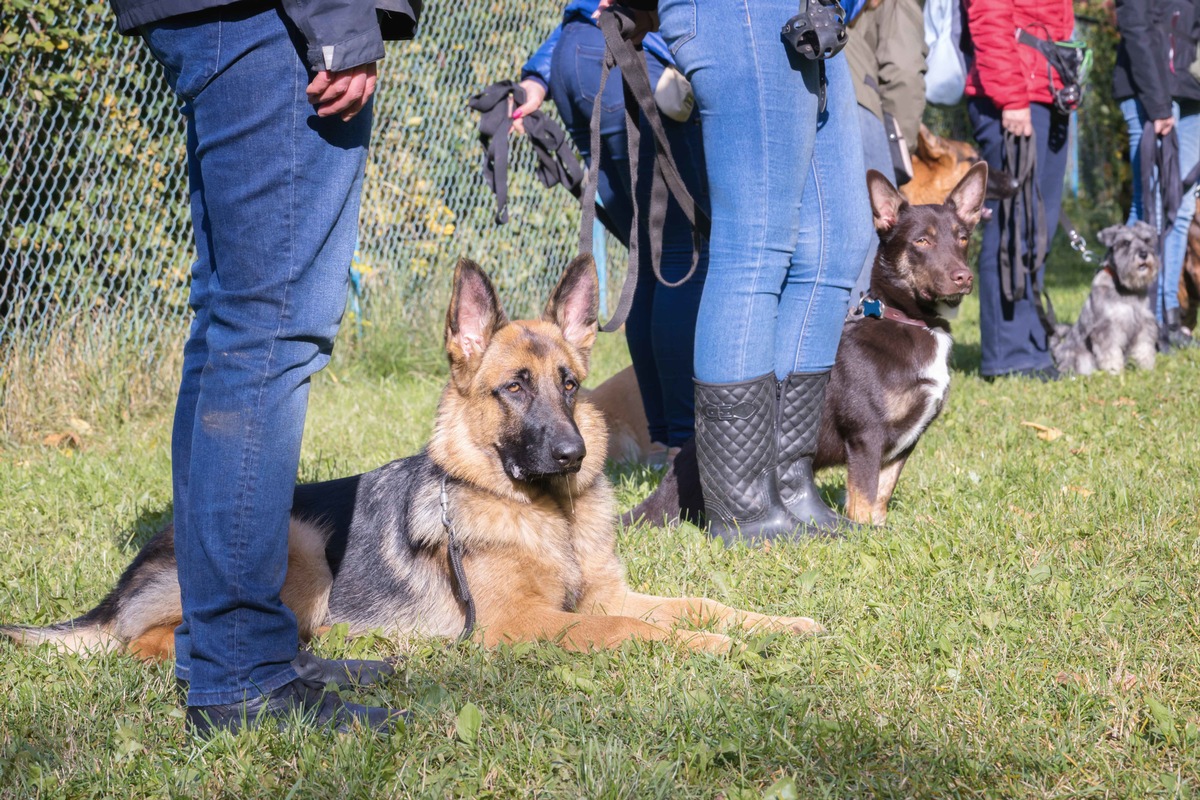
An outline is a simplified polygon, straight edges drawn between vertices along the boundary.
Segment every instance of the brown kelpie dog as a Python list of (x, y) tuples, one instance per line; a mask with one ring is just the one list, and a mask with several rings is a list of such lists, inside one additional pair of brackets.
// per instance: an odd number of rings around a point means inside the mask
[(1178, 289), (1178, 297), (1181, 314), (1181, 323), (1195, 334), (1200, 303), (1200, 197), (1196, 197), (1195, 210), (1189, 226), (1184, 264)]
[[(987, 164), (979, 163), (971, 167), (941, 205), (910, 205), (883, 175), (870, 170), (867, 180), (874, 219), (880, 242), (868, 295), (846, 322), (825, 397), (814, 468), (847, 465), (847, 516), (855, 522), (882, 525), (900, 473), (921, 435), (943, 409), (949, 390), (950, 323), (963, 297), (972, 290), (973, 278), (965, 260), (970, 235), (981, 218), (987, 183)], [(653, 494), (622, 518), (626, 525), (641, 519), (654, 523), (700, 519), (704, 509), (693, 447), (688, 443)]]

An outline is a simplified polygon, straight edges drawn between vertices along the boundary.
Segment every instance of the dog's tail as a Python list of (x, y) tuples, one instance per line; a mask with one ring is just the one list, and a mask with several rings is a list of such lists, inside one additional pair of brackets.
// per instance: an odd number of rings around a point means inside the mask
[(13, 625), (0, 627), (0, 634), (23, 646), (49, 644), (66, 653), (96, 653), (127, 649), (142, 659), (163, 658), (173, 654), (173, 631), (182, 619), (178, 580), (174, 555), (173, 532), (169, 526), (146, 544), (120, 578), (116, 587), (92, 610), (74, 619), (42, 627)]
[(15, 626), (0, 626), (0, 634), (23, 646), (34, 646), (50, 643), (63, 653), (95, 653), (108, 652), (120, 649), (122, 643), (110, 631), (112, 619), (104, 603), (89, 612), (74, 619), (43, 627)]

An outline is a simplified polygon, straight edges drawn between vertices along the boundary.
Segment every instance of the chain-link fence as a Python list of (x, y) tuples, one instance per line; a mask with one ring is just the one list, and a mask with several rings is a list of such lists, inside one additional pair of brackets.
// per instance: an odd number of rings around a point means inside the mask
[[(124, 341), (152, 357), (166, 335), (177, 340), (186, 318), (187, 273), (192, 257), (192, 235), (187, 211), (183, 121), (155, 63), (139, 41), (117, 35), (106, 4), (81, 5), (78, 0), (0, 0), (0, 331), (0, 384), (7, 352), (33, 350), (73, 329), (117, 329)], [(513, 315), (533, 312), (575, 249), (579, 205), (562, 189), (545, 190), (532, 175), (533, 157), (527, 144), (515, 145), (510, 180), (510, 223), (499, 227), (493, 221), (494, 199), (482, 182), (475, 116), (465, 106), (469, 95), (495, 80), (512, 77), (557, 21), (560, 4), (520, 2), (429, 3), (417, 41), (391, 44), (382, 67), (371, 158), (364, 190), (357, 264), (367, 291), (387, 290), (390, 317), (423, 314), (440, 304), (454, 260), (462, 254), (478, 260), (492, 273)], [(1091, 206), (1116, 207), (1123, 181), (1123, 123), (1107, 90), (1115, 38), (1107, 15), (1082, 27), (1099, 53), (1080, 156), (1083, 190)], [(948, 114), (931, 109), (927, 120), (944, 132), (968, 138), (961, 107)], [(622, 271), (622, 257), (608, 262)], [(620, 275), (609, 277), (610, 292)]]
[[(187, 205), (183, 121), (156, 64), (139, 40), (118, 36), (105, 4), (86, 8), (61, 0), (57, 18), (52, 4), (6, 3), (0, 38), (0, 284), (0, 348), (36, 348), (63, 327), (117, 320), (124, 336), (151, 355), (164, 336), (178, 337), (186, 317), (187, 274), (194, 255)], [(466, 108), (469, 95), (495, 80), (517, 77), (521, 64), (556, 24), (560, 8), (552, 3), (429, 3), (417, 41), (391, 44), (381, 68), (372, 149), (364, 191), (356, 265), (369, 292), (385, 287), (415, 313), (444, 295), (455, 259), (465, 254), (491, 271), (513, 316), (536, 311), (577, 246), (579, 206), (563, 188), (546, 189), (533, 177), (533, 157), (527, 143), (514, 144), (510, 174), (510, 221), (502, 227), (493, 223), (494, 198), (482, 181), (475, 115)], [(71, 29), (53, 27), (68, 18)]]

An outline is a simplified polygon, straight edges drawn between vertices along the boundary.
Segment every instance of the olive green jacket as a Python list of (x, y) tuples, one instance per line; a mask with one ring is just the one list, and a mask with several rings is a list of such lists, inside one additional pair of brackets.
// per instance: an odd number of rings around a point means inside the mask
[[(927, 48), (924, 39), (923, 9), (919, 0), (883, 0), (876, 7), (866, 7), (851, 25), (848, 42), (844, 50), (854, 76), (858, 103), (882, 120), (884, 110), (896, 118), (910, 150), (915, 150), (919, 128), (925, 105), (925, 80)], [(878, 87), (878, 91), (871, 87), (871, 80)]]

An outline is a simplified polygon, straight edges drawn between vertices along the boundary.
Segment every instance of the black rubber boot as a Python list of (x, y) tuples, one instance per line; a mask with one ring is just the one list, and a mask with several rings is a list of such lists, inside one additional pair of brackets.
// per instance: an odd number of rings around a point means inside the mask
[(1159, 352), (1166, 353), (1179, 349), (1189, 348), (1198, 345), (1192, 335), (1186, 332), (1182, 326), (1180, 312), (1178, 308), (1164, 310), (1164, 321), (1160, 324), (1158, 348)]
[(780, 496), (789, 512), (803, 524), (805, 532), (816, 535), (834, 535), (854, 530), (860, 527), (828, 507), (820, 496), (814, 481), (813, 462), (817, 449), (825, 390), (830, 372), (792, 373), (783, 381), (780, 391), (778, 454), (778, 479)]
[(267, 722), (282, 725), (293, 719), (303, 724), (334, 729), (345, 733), (356, 726), (384, 734), (410, 717), (409, 712), (380, 707), (371, 707), (344, 701), (336, 692), (330, 691), (323, 675), (315, 671), (311, 663), (297, 663), (293, 665), (299, 675), (296, 679), (266, 694), (247, 697), (244, 701), (218, 705), (188, 706), (186, 712), (186, 726), (194, 736), (208, 738), (221, 729), (235, 732)]
[(713, 384), (695, 381), (696, 449), (709, 535), (723, 539), (727, 545), (740, 540), (754, 542), (792, 536), (801, 524), (788, 513), (779, 495), (776, 476), (777, 385), (774, 373), (744, 382)]

